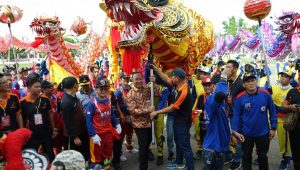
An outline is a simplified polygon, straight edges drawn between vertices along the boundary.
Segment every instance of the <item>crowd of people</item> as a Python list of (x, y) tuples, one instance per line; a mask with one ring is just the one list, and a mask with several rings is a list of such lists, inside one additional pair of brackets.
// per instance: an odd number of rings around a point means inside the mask
[[(90, 74), (82, 74), (78, 79), (74, 77), (66, 77), (58, 84), (46, 80), (40, 64), (35, 65), (34, 69), (24, 69), (17, 72), (14, 68), (5, 68), (0, 75), (0, 101), (1, 133), (5, 134), (24, 127), (29, 128), (32, 132), (32, 136), (23, 148), (31, 148), (46, 154), (50, 162), (54, 162), (56, 155), (65, 150), (75, 150), (81, 153), (87, 162), (85, 166), (89, 169), (121, 169), (120, 161), (127, 160), (122, 148), (124, 143), (126, 152), (138, 153), (139, 169), (144, 170), (148, 168), (148, 161), (155, 160), (151, 143), (154, 137), (156, 142), (156, 165), (161, 167), (164, 163), (164, 125), (166, 125), (168, 163), (167, 169), (184, 169), (191, 170), (195, 169), (194, 160), (202, 159), (202, 168), (208, 170), (223, 169), (225, 164), (231, 163), (229, 169), (234, 170), (242, 168), (251, 170), (253, 162), (258, 165), (260, 170), (269, 169), (268, 154), (271, 139), (277, 134), (280, 151), (282, 158), (279, 169), (283, 170), (288, 169), (293, 159), (294, 170), (300, 169), (300, 117), (292, 130), (286, 130), (284, 126), (285, 120), (293, 112), (300, 115), (300, 90), (294, 62), (279, 71), (277, 83), (271, 84), (266, 81), (262, 83), (271, 70), (262, 63), (259, 69), (250, 64), (241, 67), (237, 60), (219, 61), (213, 66), (211, 58), (203, 61), (195, 71), (195, 75), (187, 75), (183, 69), (176, 68), (167, 74), (154, 64), (147, 65), (146, 72), (135, 71), (130, 75), (121, 73), (119, 82), (114, 84), (101, 71), (100, 66), (96, 64), (90, 69)], [(196, 148), (191, 147), (191, 137), (190, 132), (193, 124), (197, 144)], [(133, 147), (133, 133), (137, 136), (138, 148)], [(149, 68), (154, 69), (154, 76), (147, 77)], [(151, 85), (153, 85), (153, 92), (154, 102), (151, 104)], [(253, 147), (258, 159), (252, 160)], [(154, 125), (154, 133), (151, 132)]]

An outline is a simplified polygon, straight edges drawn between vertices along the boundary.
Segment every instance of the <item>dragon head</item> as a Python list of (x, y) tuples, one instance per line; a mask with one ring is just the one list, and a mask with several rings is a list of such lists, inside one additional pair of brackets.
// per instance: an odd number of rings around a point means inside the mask
[(279, 25), (279, 29), (278, 30), (289, 36), (292, 36), (295, 32), (300, 31), (297, 29), (300, 29), (300, 14), (296, 12), (285, 12), (279, 17), (277, 17), (277, 19), (276, 24)]
[(64, 29), (60, 27), (60, 23), (61, 24), (58, 18), (59, 17), (53, 16), (55, 17), (50, 17), (40, 16), (42, 17), (34, 18), (34, 19), (31, 24), (30, 27), (33, 31), (37, 33), (38, 37), (53, 36), (62, 35), (63, 33), (61, 32), (65, 30)]
[(150, 0), (105, 0), (105, 4), (108, 15), (114, 22), (122, 23), (124, 24), (124, 28), (121, 34), (121, 41), (118, 43), (122, 46), (129, 46), (137, 44), (141, 42), (145, 38), (145, 34), (148, 28), (152, 26), (154, 23), (158, 22), (163, 19), (163, 14), (161, 10), (156, 7), (166, 4), (168, 2), (157, 1), (161, 3), (155, 3)]

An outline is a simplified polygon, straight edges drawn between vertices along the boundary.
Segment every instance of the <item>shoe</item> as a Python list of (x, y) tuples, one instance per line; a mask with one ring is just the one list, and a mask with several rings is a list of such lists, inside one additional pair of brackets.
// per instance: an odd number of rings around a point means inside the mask
[(202, 155), (202, 151), (200, 150), (198, 150), (193, 156), (193, 157), (195, 160), (199, 160), (200, 159)]
[(241, 168), (241, 162), (232, 162), (231, 165), (228, 170), (237, 170)]
[(122, 162), (127, 161), (127, 157), (123, 154), (120, 156), (120, 159)]
[(172, 162), (174, 158), (174, 155), (171, 151), (168, 156), (168, 161)]
[(154, 161), (155, 159), (155, 158), (151, 150), (150, 149), (148, 157), (148, 161)]
[(290, 162), (290, 158), (288, 157), (284, 157), (281, 162), (280, 167), (279, 165), (279, 170), (287, 170), (289, 168)]
[(167, 165), (167, 169), (173, 169), (177, 168), (177, 164), (173, 162), (169, 162)]
[(185, 164), (177, 164), (177, 169), (184, 169), (185, 168)]
[(162, 156), (158, 156), (156, 162), (157, 167), (158, 166), (163, 165), (164, 161)]
[(101, 164), (97, 164), (91, 163), (90, 164), (88, 169), (97, 170), (101, 170), (102, 169), (102, 165)]
[(117, 163), (113, 165), (114, 169), (115, 170), (121, 170), (121, 167), (119, 163)]
[(253, 164), (255, 165), (259, 165), (258, 158), (254, 160)]
[(139, 149), (134, 148), (130, 149), (131, 150), (126, 149), (127, 152), (132, 153), (138, 153), (140, 151), (138, 150)]
[(225, 165), (226, 165), (232, 162), (233, 159), (230, 157), (226, 157), (224, 164)]

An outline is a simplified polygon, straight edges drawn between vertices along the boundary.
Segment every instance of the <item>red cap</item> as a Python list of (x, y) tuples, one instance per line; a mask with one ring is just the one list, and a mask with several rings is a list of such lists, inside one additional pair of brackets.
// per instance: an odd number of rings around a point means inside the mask
[(207, 77), (202, 80), (202, 84), (210, 84), (208, 83), (212, 84), (212, 81), (210, 77)]

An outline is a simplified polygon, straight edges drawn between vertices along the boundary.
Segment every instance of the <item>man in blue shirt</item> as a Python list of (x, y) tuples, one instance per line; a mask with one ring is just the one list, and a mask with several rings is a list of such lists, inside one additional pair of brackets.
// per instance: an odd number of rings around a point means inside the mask
[(246, 74), (243, 78), (243, 84), (246, 90), (238, 95), (235, 101), (233, 118), (233, 122), (232, 129), (244, 135), (245, 139), (244, 143), (242, 144), (243, 156), (242, 166), (244, 170), (252, 170), (252, 155), (254, 144), (255, 143), (257, 150), (259, 166), (260, 170), (268, 170), (268, 159), (267, 154), (269, 149), (270, 141), (275, 135), (275, 133), (277, 126), (277, 115), (274, 103), (271, 96), (267, 91), (257, 88), (257, 82), (256, 78), (254, 74)]
[(229, 121), (229, 116), (228, 111), (226, 112), (227, 105), (225, 101), (226, 95), (228, 95), (228, 89), (227, 80), (229, 76), (230, 72), (230, 68), (226, 68), (222, 73), (220, 82), (217, 85), (213, 94), (207, 96), (205, 105), (204, 106), (204, 114), (206, 122), (206, 135), (204, 139), (203, 145), (203, 149), (202, 153), (204, 165), (204, 170), (218, 170), (223, 168), (225, 160), (225, 154), (228, 150), (228, 148), (230, 141), (231, 134), (236, 138), (242, 141), (244, 140), (242, 135), (236, 132), (231, 131)]

